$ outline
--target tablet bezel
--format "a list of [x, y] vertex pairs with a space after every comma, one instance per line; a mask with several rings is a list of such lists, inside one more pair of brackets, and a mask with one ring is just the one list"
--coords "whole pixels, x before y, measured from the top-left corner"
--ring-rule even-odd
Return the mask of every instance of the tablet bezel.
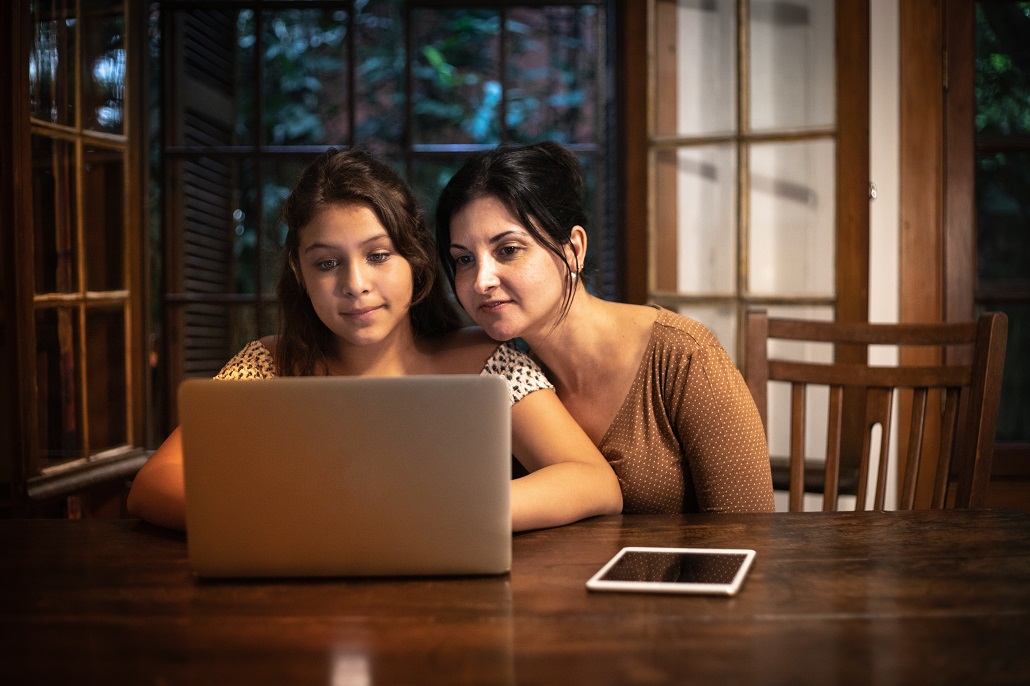
[[[617, 553], [586, 582], [587, 589], [598, 591], [624, 591], [658, 593], [695, 594], [732, 596], [738, 592], [752, 565], [756, 552], [752, 549], [728, 548], [693, 548], [671, 547], [629, 546], [623, 548]], [[714, 555], [743, 555], [744, 557], [732, 581], [724, 584], [720, 583], [676, 582], [608, 580], [603, 578], [627, 552], [660, 553], [658, 554], [681, 553]]]

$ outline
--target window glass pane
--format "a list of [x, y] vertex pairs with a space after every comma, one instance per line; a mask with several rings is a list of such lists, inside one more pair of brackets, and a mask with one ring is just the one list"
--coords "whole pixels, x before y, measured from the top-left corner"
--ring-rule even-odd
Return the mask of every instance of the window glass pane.
[[711, 0], [707, 2], [692, 0], [658, 0], [655, 9], [655, 33], [658, 44], [654, 53], [657, 81], [655, 95], [656, 132], [660, 135], [689, 136], [731, 132], [736, 128], [737, 77], [736, 73], [737, 13], [735, 0]]
[[598, 44], [598, 9], [592, 6], [573, 7], [512, 8], [507, 19], [508, 62], [507, 124], [513, 141], [529, 143], [545, 139], [564, 143], [593, 142], [595, 137], [597, 89], [601, 82], [597, 74], [598, 54], [602, 48]]
[[1008, 315], [1008, 335], [997, 430], [997, 441], [1030, 441], [1030, 424], [1027, 420], [1030, 415], [1030, 357], [1026, 354], [1030, 347], [1030, 304], [1007, 304], [1001, 307], [991, 303], [990, 306], [980, 308], [994, 311], [1003, 310]]
[[1030, 66], [1027, 62], [1026, 38], [1030, 29], [1030, 10], [1027, 2], [977, 2], [976, 9], [977, 60], [976, 65], [976, 92], [977, 96], [976, 127], [978, 132], [1004, 135], [1030, 133], [1030, 109], [1027, 105], [1030, 100]]
[[1030, 154], [1017, 152], [1000, 152], [978, 155], [976, 175], [977, 244], [978, 275], [981, 283], [991, 280], [1027, 279], [1030, 274], [1028, 268], [1030, 255]]
[[830, 139], [798, 142], [758, 144], [751, 147], [750, 202], [749, 287], [751, 294], [834, 296], [835, 226], [835, 145]]
[[89, 452], [93, 454], [128, 443], [127, 426], [127, 400], [129, 393], [126, 370], [127, 348], [124, 308], [92, 308], [86, 312], [86, 361], [88, 402]]
[[263, 99], [263, 139], [269, 145], [336, 143], [348, 141], [350, 137], [346, 35], [348, 28], [347, 12], [341, 10], [292, 9], [264, 13], [262, 55]]
[[[667, 187], [675, 196], [659, 195], [656, 200], [661, 212], [670, 215], [670, 220], [663, 226], [676, 229], [675, 261], [656, 259], [656, 265], [675, 269], [675, 290], [693, 294], [725, 294], [735, 292], [737, 263], [736, 241], [736, 149], [733, 145], [702, 146], [676, 150], [675, 185], [658, 186], [663, 192]], [[662, 281], [673, 281], [663, 275]]]
[[31, 7], [33, 31], [31, 51], [29, 58], [29, 76], [30, 116], [39, 120], [71, 126], [75, 125], [74, 107], [75, 77], [75, 43], [78, 24], [74, 12], [75, 0], [51, 0], [47, 2], [33, 2]]
[[124, 262], [125, 246], [124, 187], [123, 152], [99, 148], [87, 147], [84, 151], [83, 179], [85, 203], [82, 214], [85, 237], [87, 289], [94, 291], [118, 290], [125, 287], [125, 267]]
[[83, 102], [83, 124], [85, 128], [110, 133], [121, 134], [123, 130], [125, 85], [126, 80], [125, 30], [123, 9], [120, 3], [113, 3], [109, 0], [82, 0], [83, 26], [82, 34], [84, 47], [82, 66]]
[[404, 79], [405, 40], [402, 3], [385, 0], [372, 0], [361, 7], [355, 7], [355, 142], [377, 152], [397, 154], [403, 137], [405, 84]]
[[414, 44], [419, 46], [419, 54], [412, 56], [412, 88], [413, 138], [415, 143], [466, 143], [493, 144], [500, 142], [500, 120], [502, 91], [499, 62], [499, 40], [500, 12], [493, 10], [439, 10], [417, 9], [412, 12], [412, 31]]
[[85, 456], [81, 418], [78, 344], [79, 334], [77, 310], [66, 308], [37, 310], [36, 315], [36, 352], [37, 416], [42, 467], [49, 466]]
[[[261, 293], [275, 295], [282, 266], [282, 253], [281, 249], [285, 242], [287, 227], [278, 217], [283, 204], [304, 168], [313, 160], [313, 156], [277, 156], [262, 163], [263, 214], [262, 229], [263, 244], [258, 257], [261, 263], [262, 275]], [[244, 186], [244, 194], [248, 193], [248, 186]]]
[[750, 4], [750, 53], [751, 123], [753, 129], [792, 128], [833, 125], [835, 121], [835, 30], [834, 3], [823, 0], [796, 0], [792, 2], [755, 2]]
[[446, 184], [459, 169], [466, 160], [468, 156], [440, 154], [420, 155], [414, 161], [412, 171], [412, 184], [418, 201], [422, 207], [431, 226], [435, 226], [433, 217], [435, 212], [437, 199]]
[[75, 185], [75, 157], [74, 144], [63, 140], [32, 136], [33, 178], [33, 219], [35, 252], [35, 292], [42, 293], [78, 291], [77, 246], [75, 227], [77, 207]]

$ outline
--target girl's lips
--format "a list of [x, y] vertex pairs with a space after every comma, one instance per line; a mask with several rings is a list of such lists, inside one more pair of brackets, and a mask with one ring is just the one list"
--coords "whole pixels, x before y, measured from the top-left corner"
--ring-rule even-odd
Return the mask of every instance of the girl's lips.
[[353, 309], [349, 311], [342, 313], [347, 316], [354, 317], [360, 317], [376, 310], [380, 309], [383, 306], [375, 306], [360, 308]]

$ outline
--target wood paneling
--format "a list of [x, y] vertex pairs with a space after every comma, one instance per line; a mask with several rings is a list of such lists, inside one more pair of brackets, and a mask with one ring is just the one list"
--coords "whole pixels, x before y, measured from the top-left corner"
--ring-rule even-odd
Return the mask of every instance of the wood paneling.
[[[944, 156], [942, 17], [941, 3], [937, 0], [907, 0], [899, 4], [900, 134], [899, 263], [899, 317], [901, 322], [938, 322], [943, 320], [943, 178]], [[925, 430], [920, 482], [931, 482], [938, 450], [939, 422], [932, 412]], [[941, 361], [940, 350], [902, 350], [899, 359], [906, 364], [935, 364]], [[908, 413], [899, 412], [899, 475], [906, 472], [904, 449], [908, 443]], [[926, 506], [932, 497], [928, 487], [917, 492], [917, 506]], [[902, 397], [902, 409], [911, 404], [910, 398]]]
[[648, 136], [647, 113], [647, 51], [647, 3], [639, 0], [620, 0], [617, 5], [618, 59], [617, 97], [621, 114], [620, 145], [623, 162], [620, 181], [622, 192], [620, 231], [622, 237], [621, 290], [625, 302], [643, 304], [647, 298], [648, 243], [647, 238], [648, 204], [647, 159]]

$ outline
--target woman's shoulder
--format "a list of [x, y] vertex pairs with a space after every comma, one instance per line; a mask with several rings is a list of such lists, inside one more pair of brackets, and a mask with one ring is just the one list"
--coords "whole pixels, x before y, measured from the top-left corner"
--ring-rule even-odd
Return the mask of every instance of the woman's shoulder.
[[220, 380], [257, 379], [270, 378], [275, 376], [274, 350], [275, 346], [275, 336], [270, 336], [249, 343], [233, 357], [225, 365], [215, 378]]
[[720, 345], [719, 341], [711, 330], [699, 321], [658, 306], [658, 312], [654, 324], [652, 335], [657, 338], [688, 345], [694, 348], [707, 347], [713, 345]]

